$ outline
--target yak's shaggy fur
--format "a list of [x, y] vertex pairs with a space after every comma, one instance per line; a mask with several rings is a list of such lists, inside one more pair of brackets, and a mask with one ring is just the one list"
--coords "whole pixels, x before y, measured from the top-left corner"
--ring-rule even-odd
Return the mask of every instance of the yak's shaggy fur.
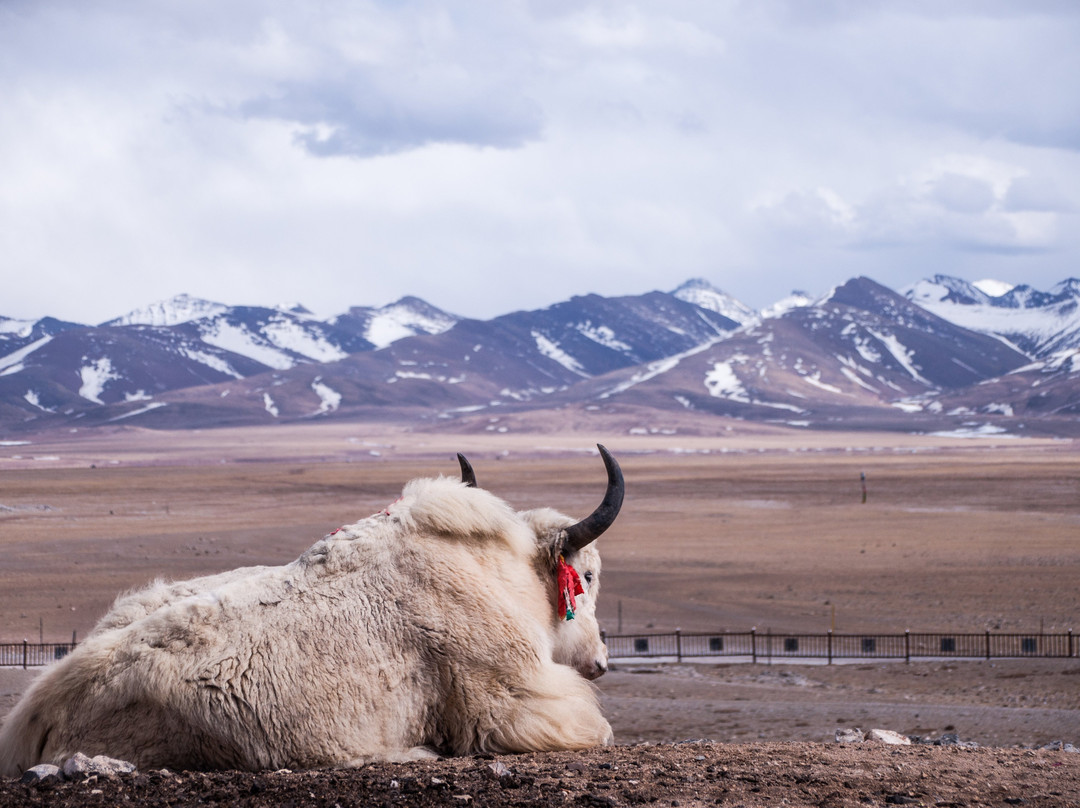
[[611, 731], [589, 682], [607, 664], [594, 613], [601, 562], [593, 544], [566, 559], [592, 580], [579, 600], [575, 621], [557, 619], [554, 566], [569, 518], [550, 510], [518, 513], [489, 493], [449, 478], [414, 480], [387, 510], [322, 538], [293, 563], [278, 567], [251, 567], [179, 583], [159, 583], [120, 597], [83, 644], [40, 676], [0, 729], [0, 774], [13, 776], [40, 762], [58, 762], [78, 752], [104, 754], [150, 768], [249, 770], [343, 766], [440, 754], [495, 753], [584, 748], [611, 741]]

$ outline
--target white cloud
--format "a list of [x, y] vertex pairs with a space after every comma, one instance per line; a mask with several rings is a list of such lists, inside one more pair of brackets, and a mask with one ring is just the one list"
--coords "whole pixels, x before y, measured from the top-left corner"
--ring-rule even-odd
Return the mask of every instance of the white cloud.
[[1075, 187], [1080, 187], [1080, 23], [1074, 4], [985, 2], [671, 3], [328, 2], [317, 5], [196, 0], [143, 3], [8, 0], [0, 9], [0, 251], [5, 257], [3, 315], [100, 321], [181, 291], [229, 303], [271, 304], [293, 298], [324, 314], [414, 293], [461, 315], [487, 316], [585, 293], [632, 294], [703, 276], [759, 307], [795, 288], [822, 290], [859, 273], [899, 286], [933, 270], [1050, 285], [1075, 271], [1080, 244]]

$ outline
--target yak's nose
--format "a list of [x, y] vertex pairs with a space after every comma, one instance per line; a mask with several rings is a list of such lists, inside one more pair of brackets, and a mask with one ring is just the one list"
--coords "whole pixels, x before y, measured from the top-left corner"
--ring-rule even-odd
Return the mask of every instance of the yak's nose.
[[592, 675], [589, 678], [593, 680], [598, 678], [606, 673], [608, 669], [606, 662], [597, 659]]

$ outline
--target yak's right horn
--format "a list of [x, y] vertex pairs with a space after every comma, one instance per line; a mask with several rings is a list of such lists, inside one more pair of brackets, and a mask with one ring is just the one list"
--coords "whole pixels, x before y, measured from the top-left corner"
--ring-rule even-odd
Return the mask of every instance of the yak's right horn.
[[620, 511], [624, 495], [624, 480], [619, 464], [603, 445], [597, 445], [598, 449], [605, 464], [608, 476], [608, 484], [605, 496], [602, 502], [590, 516], [566, 529], [567, 540], [565, 546], [575, 553], [592, 542], [611, 526]]

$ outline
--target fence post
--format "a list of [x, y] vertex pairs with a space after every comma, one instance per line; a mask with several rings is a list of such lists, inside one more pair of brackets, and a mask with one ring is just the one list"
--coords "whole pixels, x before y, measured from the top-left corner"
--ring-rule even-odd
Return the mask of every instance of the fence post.
[[756, 627], [752, 627], [751, 632], [752, 661], [755, 665], [757, 662], [756, 637]]
[[904, 640], [905, 652], [905, 660], [906, 664], [910, 664], [910, 630], [905, 630]]
[[1068, 656], [1071, 658], [1073, 655], [1073, 632], [1071, 628], [1067, 631], [1068, 639]]
[[24, 637], [23, 646], [23, 670], [27, 669], [28, 663], [28, 644], [26, 639]]
[[985, 656], [988, 661], [991, 657], [991, 648], [990, 631], [986, 629], [985, 636]]
[[831, 628], [827, 633], [827, 646], [828, 664], [831, 665], [833, 660], [833, 632]]
[[681, 638], [681, 629], [677, 627], [675, 631], [676, 639], [677, 657], [677, 661], [681, 663], [682, 659]]

